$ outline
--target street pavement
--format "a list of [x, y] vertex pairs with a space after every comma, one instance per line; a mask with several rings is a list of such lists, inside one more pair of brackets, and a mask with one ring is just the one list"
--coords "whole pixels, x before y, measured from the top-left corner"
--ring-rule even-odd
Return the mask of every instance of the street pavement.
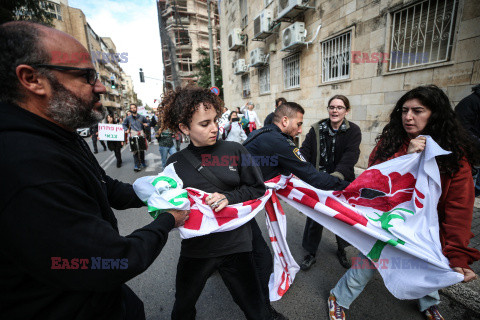
[[[292, 286], [282, 299], [271, 304], [290, 319], [328, 319], [327, 299], [329, 292], [346, 270], [338, 263], [336, 256], [336, 244], [334, 235], [326, 229], [317, 256], [317, 261], [309, 271], [298, 273]], [[144, 273], [129, 281], [128, 284], [144, 302], [147, 320], [169, 319], [174, 302], [176, 266], [180, 250], [180, 239], [178, 231], [172, 230], [167, 243], [157, 259]], [[347, 319], [362, 320], [369, 319], [416, 320], [424, 319], [422, 314], [418, 311], [416, 301], [399, 300], [392, 296], [385, 287], [378, 273], [346, 313]], [[197, 319], [202, 320], [244, 319], [243, 314], [239, 308], [233, 301], [219, 274], [215, 273], [208, 281], [197, 303]], [[98, 161], [110, 176], [125, 182], [132, 183], [141, 176], [155, 175], [162, 170], [159, 152], [157, 144], [150, 144], [146, 155], [148, 168], [137, 173], [133, 172], [133, 157], [127, 147], [123, 148], [122, 153], [123, 164], [121, 168], [116, 168], [113, 152], [105, 151], [99, 144], [99, 153], [95, 155]], [[301, 246], [302, 235], [305, 222], [305, 216], [282, 202], [286, 214], [288, 227], [287, 240], [294, 257], [299, 264], [305, 254]], [[126, 235], [152, 221], [145, 208], [115, 211], [119, 223], [120, 233]], [[452, 303], [452, 299], [441, 296], [445, 301], [438, 307], [447, 319], [480, 319], [475, 316], [463, 316], [464, 306]], [[472, 241], [472, 245], [480, 249], [480, 209], [476, 209], [473, 230], [477, 236]], [[267, 240], [264, 214], [263, 210], [256, 218], [263, 231], [264, 236]], [[358, 252], [354, 247], [348, 247], [347, 254], [350, 258]], [[474, 266], [475, 271], [479, 273], [480, 265], [478, 261]], [[85, 139], [91, 147], [91, 138]]]

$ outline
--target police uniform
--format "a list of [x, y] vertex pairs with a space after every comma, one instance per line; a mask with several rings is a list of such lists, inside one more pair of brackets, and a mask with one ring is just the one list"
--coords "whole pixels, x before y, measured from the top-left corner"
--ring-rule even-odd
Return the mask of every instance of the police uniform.
[[[279, 175], [289, 175], [292, 173], [302, 180], [317, 188], [327, 190], [343, 190], [349, 183], [332, 176], [327, 173], [317, 171], [313, 165], [305, 160], [300, 151], [293, 141], [292, 137], [282, 132], [276, 124], [271, 124], [252, 132], [243, 144], [253, 157], [260, 168], [265, 181], [269, 180]], [[268, 284], [270, 275], [273, 270], [273, 263], [271, 253], [262, 235], [256, 220], [252, 218], [251, 223], [253, 241], [252, 243], [255, 262], [257, 270], [264, 293], [268, 298]]]
[[341, 180], [326, 173], [317, 171], [313, 165], [305, 160], [300, 151], [293, 141], [292, 137], [287, 134], [283, 133], [277, 125], [272, 124], [253, 132], [244, 143], [244, 145], [251, 155], [257, 158], [257, 162], [262, 172], [263, 177], [265, 181], [269, 180], [281, 174], [288, 175], [292, 173], [305, 182], [319, 189], [328, 190], [343, 190], [349, 183]]

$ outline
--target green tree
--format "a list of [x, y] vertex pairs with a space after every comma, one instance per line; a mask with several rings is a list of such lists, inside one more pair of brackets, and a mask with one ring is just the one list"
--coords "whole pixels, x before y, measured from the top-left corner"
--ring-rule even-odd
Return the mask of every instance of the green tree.
[[[210, 88], [211, 86], [210, 63], [209, 53], [199, 47], [197, 50], [201, 57], [195, 65], [198, 71], [196, 75], [198, 78], [197, 85], [201, 87]], [[222, 87], [223, 89], [222, 71], [220, 66], [214, 65], [215, 79], [215, 86], [220, 88], [220, 96], [223, 100], [223, 92]]]
[[41, 23], [47, 25], [52, 26], [52, 19], [45, 10], [41, 4], [44, 1], [32, 0], [2, 0], [0, 6], [0, 23], [4, 23], [10, 21], [23, 20], [27, 20]]

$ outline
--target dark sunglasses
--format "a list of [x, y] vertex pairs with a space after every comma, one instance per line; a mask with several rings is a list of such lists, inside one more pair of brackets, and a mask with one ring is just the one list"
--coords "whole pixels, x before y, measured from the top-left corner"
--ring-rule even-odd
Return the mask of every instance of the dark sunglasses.
[[85, 78], [88, 84], [94, 86], [98, 78], [98, 74], [95, 69], [91, 68], [83, 68], [64, 66], [54, 65], [42, 64], [38, 64], [36, 65], [32, 65], [32, 67], [37, 68], [43, 68], [52, 69], [60, 71], [84, 71], [85, 73], [81, 75], [81, 76]]

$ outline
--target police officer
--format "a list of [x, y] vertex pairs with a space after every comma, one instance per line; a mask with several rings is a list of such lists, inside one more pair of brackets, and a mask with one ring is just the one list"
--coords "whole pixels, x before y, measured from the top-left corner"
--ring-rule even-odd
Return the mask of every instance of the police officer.
[[[265, 181], [269, 180], [279, 175], [289, 175], [292, 173], [302, 180], [318, 189], [329, 190], [343, 190], [349, 183], [332, 176], [327, 173], [317, 171], [311, 163], [307, 162], [300, 152], [299, 148], [294, 143], [293, 138], [302, 132], [303, 116], [305, 112], [303, 108], [298, 104], [293, 102], [285, 102], [276, 108], [273, 119], [273, 123], [251, 133], [248, 138], [244, 143], [245, 148], [250, 152], [252, 156], [261, 156], [262, 160], [258, 163]], [[270, 275], [273, 269], [273, 265], [272, 256], [268, 247], [254, 218], [251, 222], [253, 240], [252, 244], [255, 262], [264, 293], [268, 298], [268, 284]], [[278, 315], [276, 319], [284, 319], [283, 315], [277, 313], [273, 310], [271, 314]]]

